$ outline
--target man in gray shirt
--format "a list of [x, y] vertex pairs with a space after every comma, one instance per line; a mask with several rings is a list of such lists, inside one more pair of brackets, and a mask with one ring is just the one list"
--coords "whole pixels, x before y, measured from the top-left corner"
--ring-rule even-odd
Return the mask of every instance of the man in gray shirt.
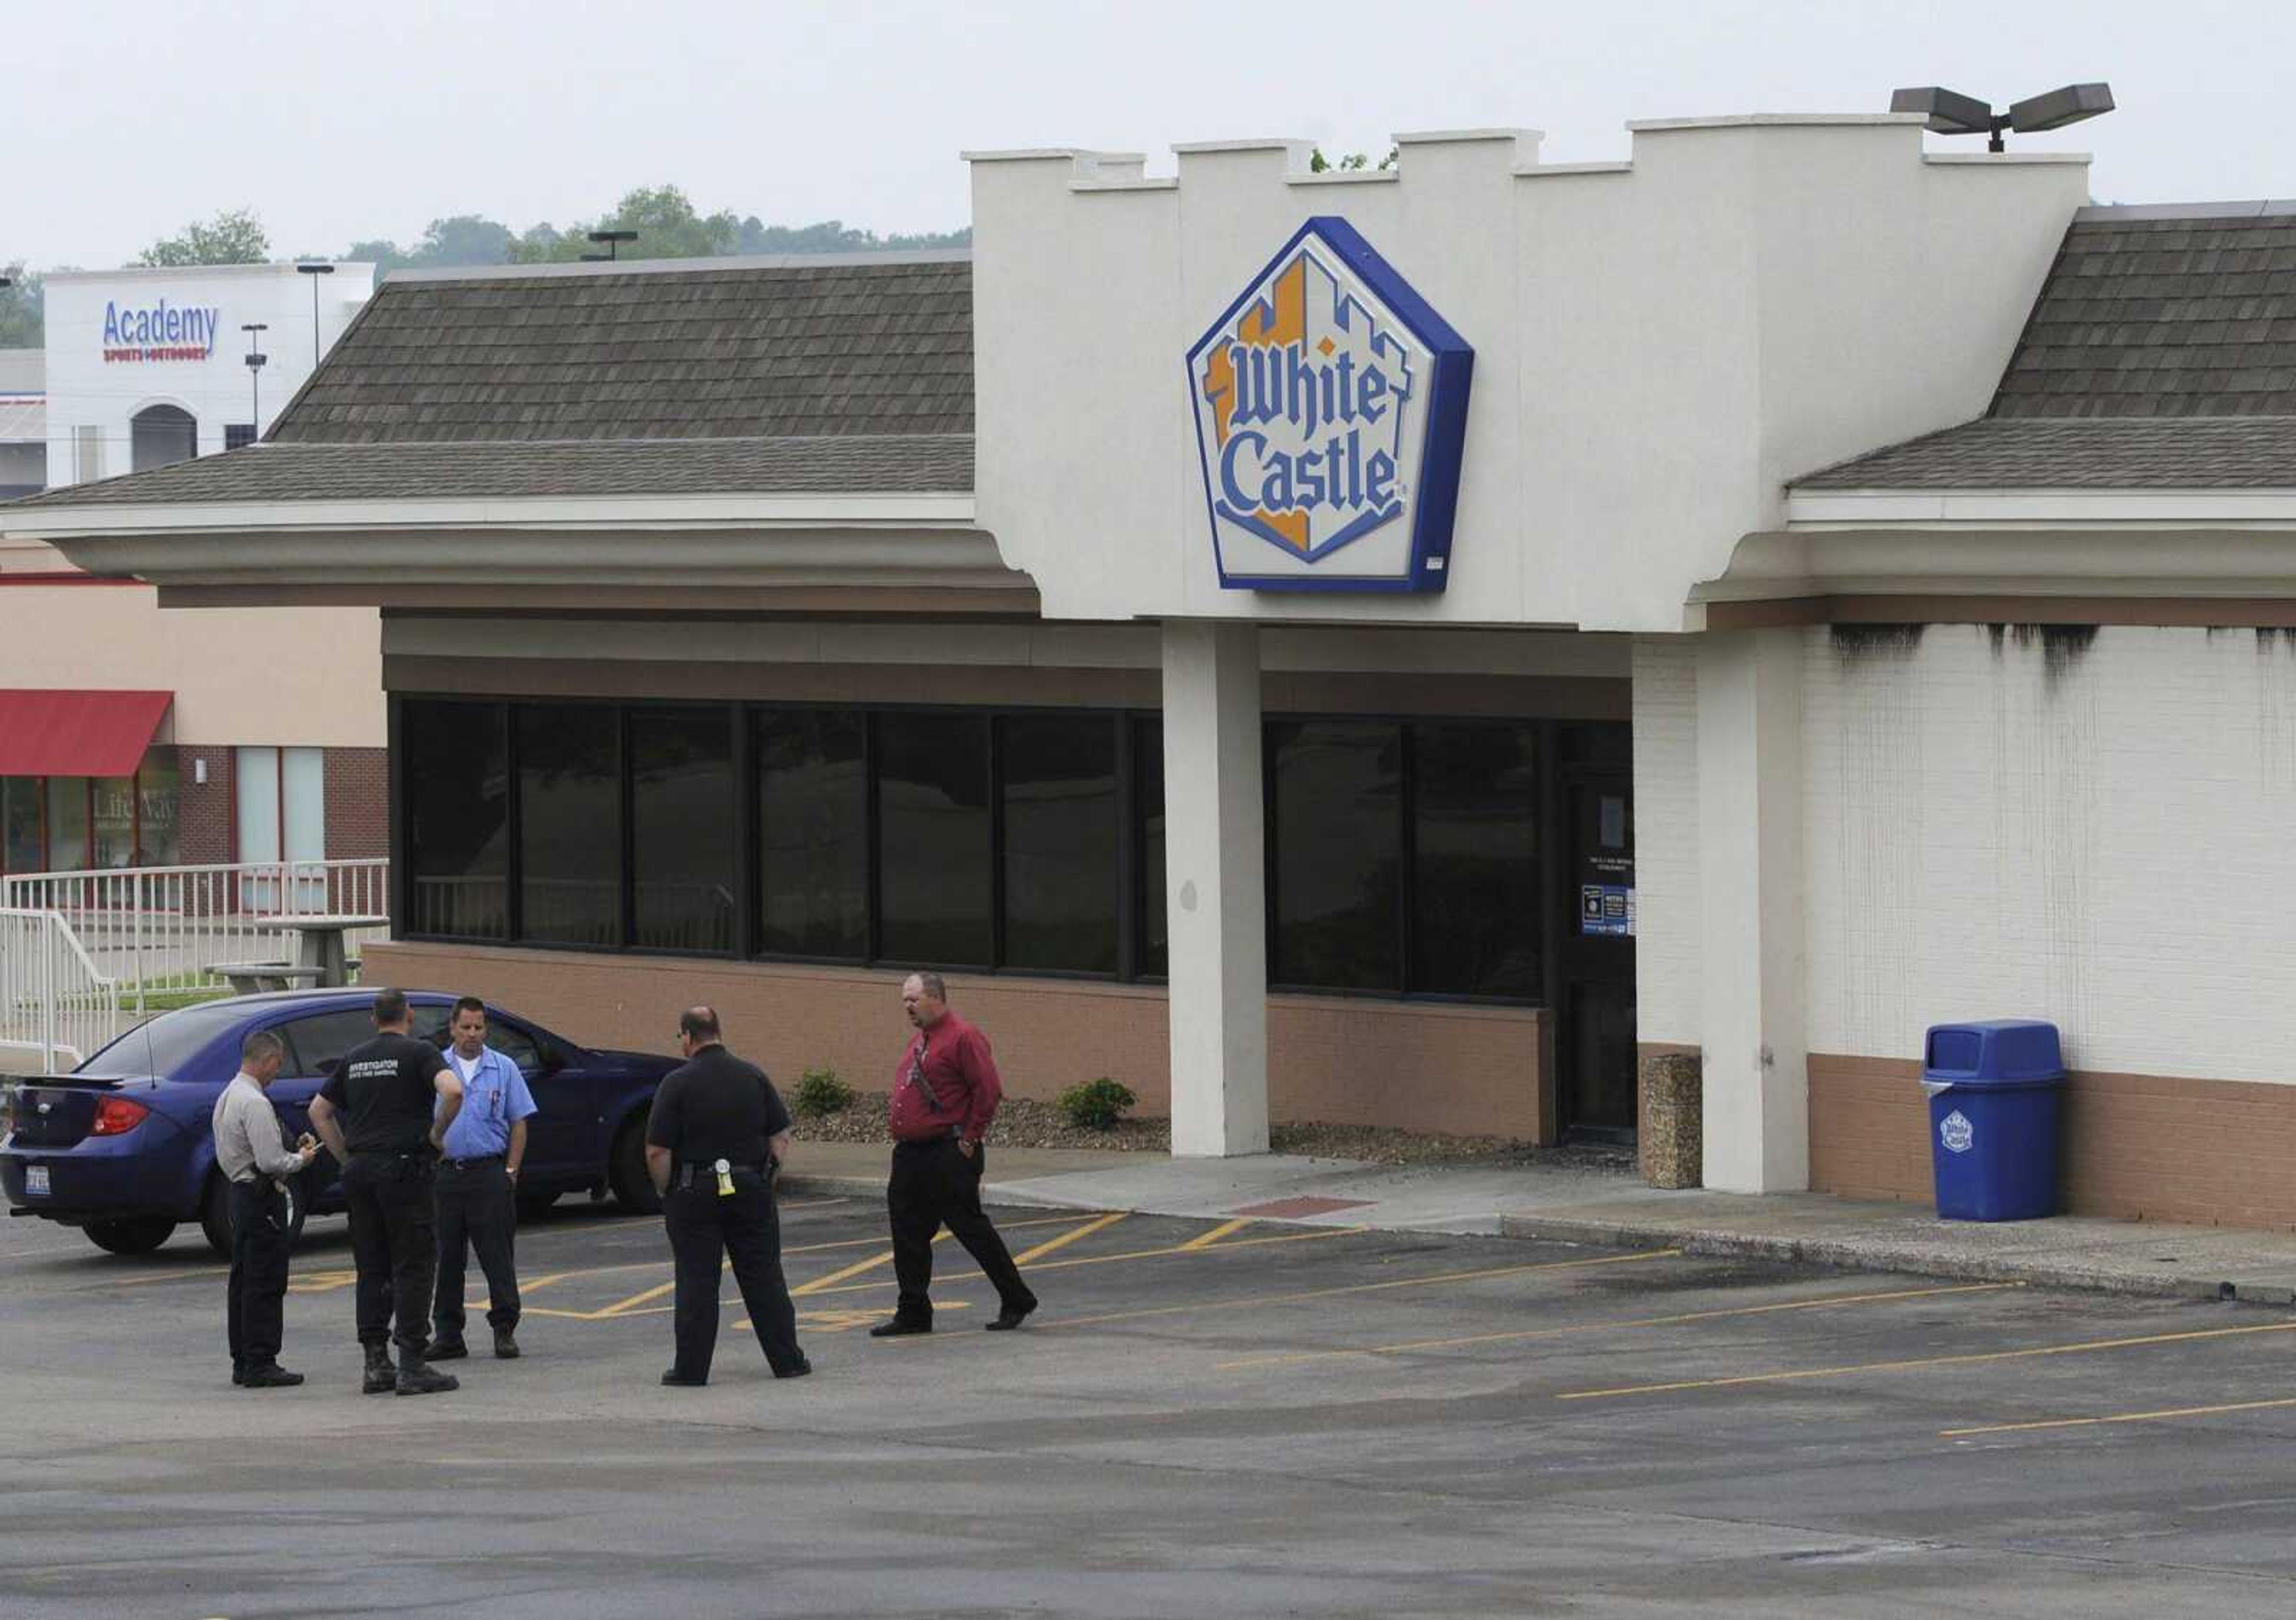
[[258, 1388], [297, 1386], [304, 1376], [282, 1369], [277, 1361], [283, 1337], [283, 1297], [289, 1272], [289, 1208], [283, 1182], [308, 1168], [316, 1151], [316, 1140], [306, 1133], [292, 1151], [286, 1147], [279, 1117], [266, 1092], [283, 1063], [284, 1045], [278, 1035], [260, 1029], [244, 1037], [240, 1070], [218, 1098], [212, 1117], [217, 1165], [229, 1181], [229, 1215], [232, 1240], [227, 1310], [227, 1331], [235, 1385]]

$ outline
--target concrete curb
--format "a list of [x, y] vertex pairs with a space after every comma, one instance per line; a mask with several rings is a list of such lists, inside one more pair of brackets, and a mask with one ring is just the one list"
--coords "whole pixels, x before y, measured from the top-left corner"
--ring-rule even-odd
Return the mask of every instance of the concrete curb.
[[[1760, 1259], [1972, 1281], [1998, 1282], [2143, 1297], [2237, 1302], [2265, 1306], [2296, 1306], [2296, 1289], [2283, 1283], [2250, 1283], [2192, 1272], [2150, 1274], [2038, 1257], [1947, 1252], [1933, 1247], [1874, 1239], [1763, 1234], [1651, 1221], [1500, 1213], [1496, 1226], [1501, 1237], [1613, 1248], [1673, 1248], [1695, 1256]], [[882, 1201], [885, 1187], [882, 1177], [799, 1174], [780, 1182], [783, 1196], [829, 1196]], [[1009, 1207], [1100, 1211], [1123, 1207], [1100, 1199], [1058, 1197], [991, 1180], [982, 1190], [985, 1201]], [[1275, 1224], [1317, 1224], [1277, 1221]]]
[[2046, 1261], [1945, 1253], [1934, 1248], [1871, 1240], [1763, 1235], [1655, 1223], [1503, 1215], [1499, 1223], [1501, 1235], [1524, 1239], [1619, 1246], [1677, 1248], [1693, 1256], [1771, 1259], [1883, 1272], [2153, 1297], [2182, 1298], [2284, 1305], [2292, 1303], [2288, 1288], [2257, 1288], [2244, 1293], [2233, 1280], [2177, 1273], [2152, 1276]]

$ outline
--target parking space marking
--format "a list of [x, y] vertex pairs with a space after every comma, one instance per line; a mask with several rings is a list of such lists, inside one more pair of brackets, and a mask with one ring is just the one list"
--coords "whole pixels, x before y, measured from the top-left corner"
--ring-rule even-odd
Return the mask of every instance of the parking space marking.
[[2033, 1420], [1939, 1430], [1939, 1437], [1954, 1438], [2164, 1420], [2296, 1407], [2296, 1396], [2245, 1402], [2068, 1419]]
[[1380, 1346], [1262, 1354], [1217, 1363], [1218, 1370], [1294, 1363], [1333, 1357], [1390, 1355], [1520, 1341], [1546, 1339], [1598, 1332], [1686, 1325], [1710, 1321], [2014, 1289], [2025, 1285], [2013, 1282], [1967, 1284], [1824, 1297], [1741, 1307], [1718, 1308], [1664, 1315], [1411, 1341]]
[[1191, 1252], [1212, 1247], [1225, 1238], [1251, 1224], [1251, 1218], [1244, 1217], [1229, 1220], [1178, 1246], [1185, 1252]]
[[1093, 1234], [1124, 1220], [1129, 1212], [1119, 1211], [1100, 1215], [1072, 1230], [1045, 1241], [1013, 1257], [1016, 1267], [1030, 1264], [1077, 1240]]
[[2002, 1350], [1895, 1360], [1820, 1368], [1777, 1370], [1737, 1376], [1558, 1393], [1556, 1400], [1584, 1401], [1806, 1380], [1861, 1374], [1923, 1370], [1936, 1367], [1965, 1365], [2219, 1339], [2258, 1334], [2296, 1331], [2296, 1322], [2284, 1321], [2231, 1328], [2194, 1330]]
[[[1361, 1235], [1368, 1229], [1350, 1227], [1316, 1230], [1224, 1243], [1213, 1248], [1191, 1250], [1184, 1245], [1049, 1261], [1034, 1268], [1040, 1272], [1146, 1260], [1186, 1255], [1197, 1257], [1226, 1254], [1266, 1245], [1294, 1243], [1333, 1238]], [[823, 1293], [848, 1293], [893, 1286], [882, 1281], [849, 1284], [813, 1290]], [[958, 1274], [953, 1280], [985, 1280], [979, 1272]]]

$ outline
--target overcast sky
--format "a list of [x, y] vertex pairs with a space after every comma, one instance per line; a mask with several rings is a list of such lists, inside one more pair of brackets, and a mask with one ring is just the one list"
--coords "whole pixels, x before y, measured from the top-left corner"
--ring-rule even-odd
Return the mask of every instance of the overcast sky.
[[1147, 151], [1152, 173], [1170, 173], [1172, 142], [1272, 135], [1311, 136], [1332, 151], [1382, 150], [1390, 131], [1507, 125], [1544, 129], [1549, 162], [1626, 157], [1628, 119], [1737, 113], [1884, 110], [1893, 86], [1938, 82], [2000, 103], [2072, 80], [2110, 80], [2120, 111], [2020, 146], [2093, 151], [2092, 193], [2104, 201], [2155, 201], [2296, 195], [2296, 143], [2277, 116], [2296, 52], [2296, 7], [2275, 0], [2150, 2], [1605, 0], [1476, 5], [1441, 0], [1316, 0], [1308, 6], [1148, 0], [1127, 4], [704, 4], [700, 0], [71, 0], [13, 14], [9, 95], [17, 157], [0, 192], [0, 262], [111, 266], [189, 220], [232, 207], [256, 209], [279, 253], [340, 250], [357, 237], [416, 238], [433, 217], [479, 212], [522, 227], [597, 216], [633, 185], [676, 182], [701, 206], [794, 225], [831, 217], [882, 231], [952, 229], [969, 217], [963, 149], [1073, 144]]

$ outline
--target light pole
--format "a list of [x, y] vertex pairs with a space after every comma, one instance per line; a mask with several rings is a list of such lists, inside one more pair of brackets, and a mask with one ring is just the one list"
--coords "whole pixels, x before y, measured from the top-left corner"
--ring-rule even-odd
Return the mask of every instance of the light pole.
[[266, 323], [245, 323], [241, 329], [249, 335], [250, 350], [244, 361], [250, 371], [251, 396], [252, 428], [255, 440], [259, 441], [261, 435], [259, 397], [259, 374], [268, 357], [259, 350], [259, 334], [268, 330]]
[[619, 243], [637, 241], [637, 231], [623, 229], [602, 229], [590, 231], [586, 234], [590, 241], [605, 245], [608, 250], [605, 254], [586, 254], [581, 257], [587, 261], [598, 261], [615, 262], [618, 258], [618, 250]]
[[2100, 82], [2069, 86], [2013, 103], [2005, 111], [1996, 113], [1988, 102], [1935, 86], [1899, 88], [1893, 93], [1890, 110], [1894, 113], [1915, 112], [1923, 115], [1927, 130], [1946, 135], [1986, 135], [1990, 153], [2005, 151], [2004, 132], [2011, 129], [2024, 134], [2052, 130], [2115, 110], [2110, 86]]
[[296, 267], [299, 273], [310, 277], [313, 292], [313, 323], [314, 372], [317, 369], [321, 360], [319, 278], [333, 274], [336, 266], [331, 263], [299, 263]]

